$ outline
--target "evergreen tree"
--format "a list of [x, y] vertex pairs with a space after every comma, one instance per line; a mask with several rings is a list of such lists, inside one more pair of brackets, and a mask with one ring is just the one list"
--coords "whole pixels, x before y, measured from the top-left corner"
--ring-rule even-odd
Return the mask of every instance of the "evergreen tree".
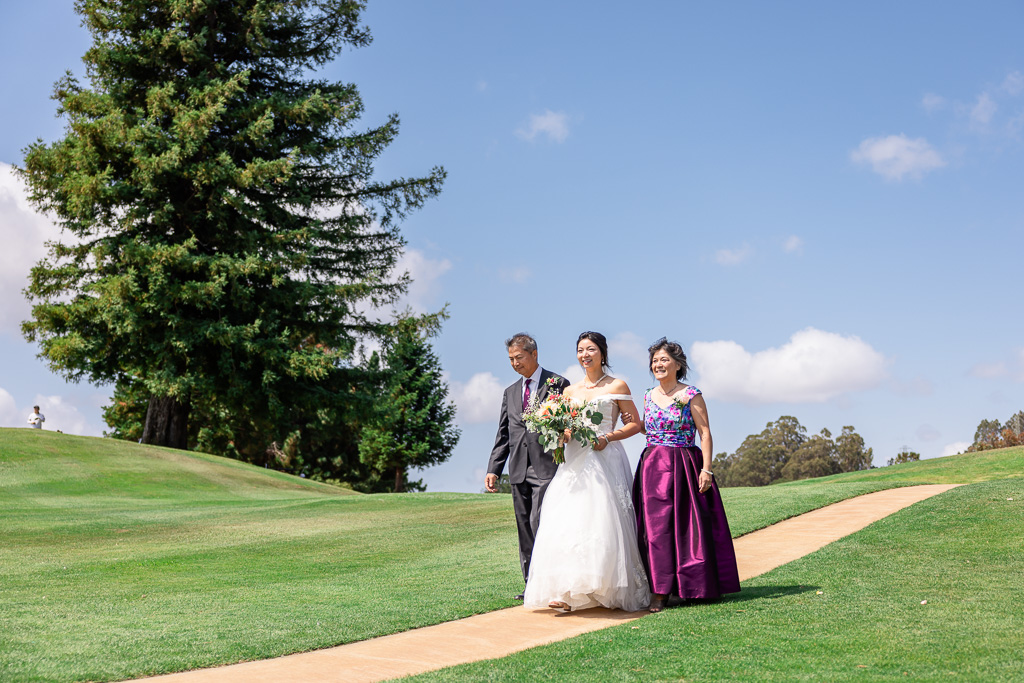
[[[446, 461], [460, 438], [460, 432], [454, 425], [456, 408], [447, 398], [449, 389], [443, 379], [440, 364], [426, 339], [437, 330], [425, 325], [423, 319], [404, 317], [396, 322], [394, 337], [383, 351], [384, 382], [380, 396], [373, 403], [377, 409], [376, 414], [362, 430], [359, 446], [360, 460], [380, 474], [369, 488], [396, 492], [424, 489], [421, 481], [407, 481], [407, 469], [420, 468]], [[393, 483], [388, 482], [388, 473], [393, 474]]]
[[[146, 402], [142, 441], [184, 448], [204, 429], [249, 436], [248, 455], [252, 458], [311, 423], [327, 425], [301, 398], [330, 396], [330, 402], [355, 401], [360, 380], [350, 358], [359, 339], [386, 329], [365, 312], [396, 299], [408, 281], [391, 273], [403, 246], [396, 222], [438, 193], [445, 173], [438, 167], [425, 177], [381, 182], [373, 179], [373, 163], [399, 131], [397, 116], [367, 131], [354, 128], [364, 108], [355, 86], [311, 76], [344, 48], [368, 45], [370, 32], [359, 23], [363, 0], [77, 0], [75, 6], [94, 41], [84, 57], [89, 83], [83, 86], [69, 74], [56, 84], [54, 96], [68, 124], [63, 138], [49, 145], [39, 140], [27, 149], [22, 173], [37, 208], [54, 216], [72, 239], [54, 246], [33, 270], [27, 292], [34, 303], [33, 318], [22, 325], [27, 338], [40, 344], [42, 357], [69, 379], [115, 384], [120, 393]], [[190, 414], [212, 422], [190, 425]]]

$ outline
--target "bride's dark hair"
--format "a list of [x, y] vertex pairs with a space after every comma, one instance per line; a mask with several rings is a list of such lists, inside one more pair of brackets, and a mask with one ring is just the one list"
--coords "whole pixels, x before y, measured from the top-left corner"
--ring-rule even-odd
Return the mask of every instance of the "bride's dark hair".
[[606, 368], [610, 368], [610, 364], [608, 360], [608, 348], [606, 339], [604, 335], [598, 332], [590, 331], [585, 331], [580, 334], [577, 341], [577, 347], [582, 340], [586, 339], [595, 343], [598, 347], [602, 357], [602, 367]]

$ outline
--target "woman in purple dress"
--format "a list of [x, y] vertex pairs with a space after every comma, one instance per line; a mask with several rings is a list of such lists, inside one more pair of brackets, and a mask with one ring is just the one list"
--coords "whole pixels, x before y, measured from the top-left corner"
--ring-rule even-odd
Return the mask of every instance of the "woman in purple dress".
[[687, 361], [681, 345], [662, 338], [649, 347], [650, 369], [659, 384], [645, 393], [643, 429], [647, 436], [647, 446], [639, 462], [634, 482], [634, 499], [640, 548], [652, 591], [650, 612], [658, 612], [682, 599], [713, 598], [740, 590], [737, 566], [730, 532], [720, 495], [711, 470], [713, 449], [706, 404], [698, 388], [679, 382], [686, 377]]

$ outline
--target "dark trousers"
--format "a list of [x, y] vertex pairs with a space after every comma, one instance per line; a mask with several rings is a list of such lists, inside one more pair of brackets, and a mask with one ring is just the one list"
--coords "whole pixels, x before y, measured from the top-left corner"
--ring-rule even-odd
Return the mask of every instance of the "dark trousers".
[[521, 563], [524, 581], [528, 578], [530, 562], [537, 530], [539, 526], [542, 499], [550, 481], [539, 479], [532, 465], [528, 465], [524, 482], [512, 485], [512, 494], [518, 533]]

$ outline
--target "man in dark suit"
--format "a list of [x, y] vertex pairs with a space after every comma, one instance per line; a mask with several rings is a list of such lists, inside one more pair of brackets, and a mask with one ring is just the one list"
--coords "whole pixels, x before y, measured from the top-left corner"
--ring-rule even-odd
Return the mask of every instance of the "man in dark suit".
[[[531, 400], [542, 402], [549, 393], [549, 378], [555, 378], [554, 389], [560, 392], [570, 384], [566, 379], [539, 366], [536, 340], [524, 333], [519, 333], [505, 341], [512, 368], [523, 377], [507, 388], [503, 396], [496, 439], [490, 458], [485, 483], [486, 491], [497, 492], [499, 478], [507, 462], [518, 531], [521, 564], [524, 580], [528, 577], [534, 541], [539, 523], [542, 500], [547, 487], [557, 468], [550, 453], [543, 449], [536, 434], [528, 431], [522, 417], [524, 409]], [[521, 593], [516, 599], [524, 599]]]

